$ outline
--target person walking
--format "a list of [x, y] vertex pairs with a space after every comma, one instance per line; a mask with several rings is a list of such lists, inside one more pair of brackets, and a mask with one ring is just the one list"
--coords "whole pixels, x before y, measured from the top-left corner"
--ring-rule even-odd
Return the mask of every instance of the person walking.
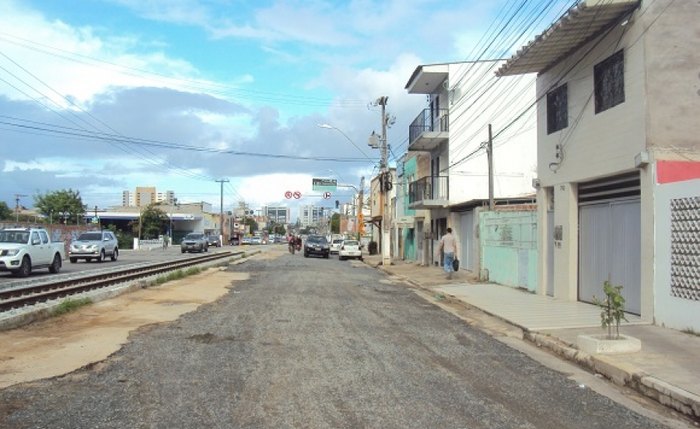
[[439, 248], [443, 253], [444, 270], [447, 274], [447, 278], [451, 279], [454, 271], [453, 266], [454, 261], [457, 256], [457, 245], [456, 238], [452, 234], [452, 229], [448, 227], [445, 234], [441, 237], [440, 241]]

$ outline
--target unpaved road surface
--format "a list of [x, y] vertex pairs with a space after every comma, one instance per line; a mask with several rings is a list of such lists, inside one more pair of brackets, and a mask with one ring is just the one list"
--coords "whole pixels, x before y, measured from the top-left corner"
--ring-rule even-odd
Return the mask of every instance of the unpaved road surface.
[[[168, 321], [132, 331], [126, 343], [106, 358], [65, 375], [13, 385], [0, 391], [0, 428], [490, 428], [656, 428], [662, 426], [586, 388], [474, 328], [373, 269], [356, 262], [310, 258], [280, 253], [229, 267], [225, 272], [184, 280], [184, 288], [205, 295], [201, 283], [220, 283], [224, 286]], [[100, 306], [92, 306], [68, 317], [53, 320], [56, 338], [82, 320], [91, 327], [106, 323], [100, 318]], [[172, 301], [173, 307], [195, 299], [196, 294]], [[48, 347], [62, 355], [61, 339]], [[120, 309], [103, 309], [118, 315]], [[132, 314], [129, 319], [149, 316]]]

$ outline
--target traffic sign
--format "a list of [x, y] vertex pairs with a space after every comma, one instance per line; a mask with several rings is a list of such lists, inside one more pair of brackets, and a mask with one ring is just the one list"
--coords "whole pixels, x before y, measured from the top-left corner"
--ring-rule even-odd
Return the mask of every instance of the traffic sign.
[[312, 191], [328, 191], [332, 192], [337, 190], [337, 179], [321, 178], [312, 178]]
[[323, 194], [323, 198], [326, 199], [330, 199], [331, 197], [331, 192], [324, 192]]
[[301, 192], [297, 191], [294, 191], [293, 196], [296, 199], [300, 199], [301, 197]]
[[285, 194], [285, 198], [290, 199], [292, 198], [293, 194], [291, 191], [286, 191]]

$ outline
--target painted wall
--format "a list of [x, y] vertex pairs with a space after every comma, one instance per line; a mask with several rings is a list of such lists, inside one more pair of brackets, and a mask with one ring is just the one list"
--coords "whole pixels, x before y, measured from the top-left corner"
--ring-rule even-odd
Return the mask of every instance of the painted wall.
[[[538, 177], [542, 186], [552, 186], [560, 183], [584, 181], [628, 171], [635, 168], [634, 156], [646, 149], [645, 114], [645, 75], [644, 71], [645, 55], [642, 43], [634, 43], [642, 29], [632, 20], [627, 26], [614, 29], [609, 35], [601, 40], [595, 40], [583, 46], [572, 56], [539, 76], [537, 80], [537, 94], [539, 98], [537, 110], [538, 146]], [[620, 50], [624, 49], [624, 81], [625, 101], [596, 115], [593, 97], [594, 85], [594, 66]], [[568, 88], [568, 127], [547, 135], [547, 92], [565, 82]]]
[[696, 179], [656, 185], [654, 215], [657, 221], [655, 250], [656, 256], [656, 268], [654, 276], [654, 309], [655, 323], [679, 330], [690, 328], [700, 333], [700, 178]]
[[[497, 78], [493, 73], [502, 63], [497, 61], [485, 61], [477, 63], [457, 63], [449, 65], [449, 89], [440, 100], [446, 100], [449, 111], [449, 148], [447, 156], [449, 163], [450, 203], [455, 204], [479, 198], [488, 198], [488, 164], [485, 150], [479, 148], [488, 138], [488, 123], [492, 124], [494, 155], [494, 193], [496, 197], [510, 197], [535, 193], [531, 183], [536, 171], [536, 152], [537, 138], [535, 109], [530, 109], [527, 114], [505, 129], [509, 123], [535, 101], [535, 75], [525, 75]], [[506, 87], [509, 93], [502, 93]]]
[[488, 269], [490, 281], [509, 286], [525, 288], [529, 291], [535, 292], [537, 285], [537, 263], [538, 259], [537, 240], [537, 211], [488, 211], [479, 213], [479, 225], [481, 245], [481, 257], [482, 269]]

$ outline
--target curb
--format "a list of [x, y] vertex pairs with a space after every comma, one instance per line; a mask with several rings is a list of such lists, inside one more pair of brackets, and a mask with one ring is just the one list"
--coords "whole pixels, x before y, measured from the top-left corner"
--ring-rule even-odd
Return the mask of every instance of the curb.
[[[570, 361], [588, 370], [601, 375], [610, 380], [617, 385], [630, 388], [641, 394], [694, 420], [700, 421], [700, 396], [679, 388], [648, 374], [644, 371], [632, 366], [622, 366], [618, 364], [614, 364], [607, 360], [604, 355], [592, 355], [576, 348], [572, 345], [552, 336], [538, 333], [513, 323], [496, 315], [477, 308], [485, 314], [496, 318], [521, 330], [523, 334], [522, 338], [535, 345], [549, 350], [557, 355]], [[390, 271], [380, 264], [375, 266], [367, 262], [368, 266], [381, 270], [385, 273], [399, 278], [403, 281], [421, 290], [432, 292], [429, 288], [413, 280]], [[474, 306], [467, 302], [451, 296], [454, 299], [470, 306]]]
[[589, 354], [575, 348], [556, 338], [530, 331], [524, 331], [524, 338], [540, 347], [545, 347], [556, 354], [569, 360], [591, 371], [602, 375], [617, 385], [630, 388], [645, 396], [654, 400], [661, 404], [679, 412], [686, 416], [696, 420], [700, 420], [700, 396], [694, 394], [657, 378], [633, 366], [623, 366], [609, 362], [604, 355], [597, 356]]

